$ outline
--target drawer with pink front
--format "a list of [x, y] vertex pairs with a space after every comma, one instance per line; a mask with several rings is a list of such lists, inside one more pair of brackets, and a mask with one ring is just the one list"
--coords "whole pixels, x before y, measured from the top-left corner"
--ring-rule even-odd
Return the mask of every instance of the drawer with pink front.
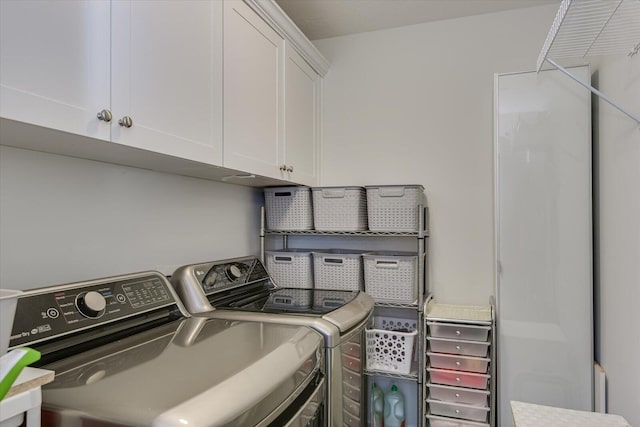
[[427, 370], [429, 373], [429, 377], [432, 383], [480, 389], [486, 390], [488, 387], [490, 375], [488, 374], [483, 374], [434, 368], [428, 365]]

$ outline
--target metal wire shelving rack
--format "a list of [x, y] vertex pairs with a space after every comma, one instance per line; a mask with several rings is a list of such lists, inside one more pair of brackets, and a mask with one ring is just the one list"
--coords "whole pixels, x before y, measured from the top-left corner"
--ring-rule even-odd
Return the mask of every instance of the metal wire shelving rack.
[[260, 245], [261, 258], [264, 263], [265, 256], [265, 238], [271, 236], [282, 238], [281, 245], [283, 249], [289, 248], [289, 236], [333, 236], [379, 238], [388, 238], [399, 237], [416, 239], [417, 245], [418, 272], [415, 285], [418, 290], [418, 297], [413, 303], [375, 302], [375, 309], [402, 309], [411, 310], [417, 317], [416, 325], [418, 332], [414, 346], [417, 357], [412, 364], [411, 371], [407, 374], [402, 374], [378, 370], [370, 370], [364, 369], [364, 375], [369, 378], [376, 377], [381, 377], [405, 381], [415, 382], [417, 391], [416, 413], [417, 417], [417, 425], [420, 426], [424, 415], [422, 411], [424, 398], [423, 391], [423, 377], [426, 351], [423, 347], [425, 342], [424, 338], [425, 334], [423, 316], [424, 301], [428, 287], [426, 276], [428, 259], [427, 252], [427, 242], [429, 235], [428, 221], [429, 217], [427, 206], [417, 206], [418, 214], [418, 223], [417, 230], [412, 232], [398, 231], [373, 231], [369, 230], [357, 231], [331, 231], [309, 230], [270, 230], [265, 227], [265, 211], [263, 206], [261, 214]]

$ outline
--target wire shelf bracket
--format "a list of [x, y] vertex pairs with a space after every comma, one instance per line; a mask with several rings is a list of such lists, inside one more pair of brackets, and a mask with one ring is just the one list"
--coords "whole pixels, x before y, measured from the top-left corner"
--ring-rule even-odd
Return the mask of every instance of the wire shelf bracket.
[[629, 117], [640, 125], [640, 117], [630, 112], [587, 83], [583, 82], [557, 63], [556, 60], [566, 58], [585, 58], [589, 56], [627, 53], [629, 57], [635, 56], [640, 50], [640, 0], [563, 0], [557, 13], [537, 60], [537, 72], [547, 62], [560, 71]]

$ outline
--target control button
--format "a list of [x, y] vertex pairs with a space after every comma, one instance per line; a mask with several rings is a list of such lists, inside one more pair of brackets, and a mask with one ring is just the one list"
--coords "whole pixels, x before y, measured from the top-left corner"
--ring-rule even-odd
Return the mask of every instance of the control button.
[[233, 264], [228, 266], [227, 266], [225, 270], [226, 275], [229, 280], [234, 281], [236, 280], [242, 276], [242, 272], [238, 266], [239, 265]]
[[102, 379], [106, 376], [106, 372], [105, 370], [101, 370], [89, 376], [86, 380], [86, 384], [89, 385], [96, 383]]
[[218, 273], [212, 269], [208, 273], [205, 277], [201, 279], [201, 284], [206, 287], [213, 287], [218, 277]]
[[103, 295], [95, 291], [91, 291], [78, 295], [76, 298], [76, 306], [79, 312], [86, 317], [91, 318], [97, 318], [103, 315], [106, 305], [106, 301]]
[[52, 319], [55, 319], [59, 317], [59, 312], [57, 309], [53, 308], [49, 308], [46, 312], [47, 316]]
[[122, 294], [117, 294], [116, 296], [116, 300], [121, 303], [125, 303], [126, 301], [126, 297]]
[[90, 365], [81, 372], [75, 379], [75, 383], [79, 385], [81, 384], [85, 384], [89, 385], [98, 382], [107, 376], [107, 371], [106, 366], [104, 362], [100, 362], [96, 364]]

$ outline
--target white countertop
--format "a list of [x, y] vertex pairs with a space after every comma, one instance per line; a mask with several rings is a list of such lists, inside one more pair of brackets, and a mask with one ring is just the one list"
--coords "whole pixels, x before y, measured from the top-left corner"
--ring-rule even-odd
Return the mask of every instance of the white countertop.
[[533, 404], [515, 401], [511, 401], [511, 405], [515, 427], [624, 427], [630, 427], [630, 425], [623, 417], [616, 415], [566, 409]]
[[32, 389], [36, 388], [53, 381], [55, 375], [53, 371], [30, 367], [24, 367], [5, 396], [7, 398]]
[[55, 373], [52, 371], [29, 367], [25, 367], [20, 373], [5, 396], [0, 403], [0, 427], [14, 426], [21, 425], [25, 420], [27, 426], [41, 426], [40, 414], [41, 396], [41, 386], [54, 380]]

